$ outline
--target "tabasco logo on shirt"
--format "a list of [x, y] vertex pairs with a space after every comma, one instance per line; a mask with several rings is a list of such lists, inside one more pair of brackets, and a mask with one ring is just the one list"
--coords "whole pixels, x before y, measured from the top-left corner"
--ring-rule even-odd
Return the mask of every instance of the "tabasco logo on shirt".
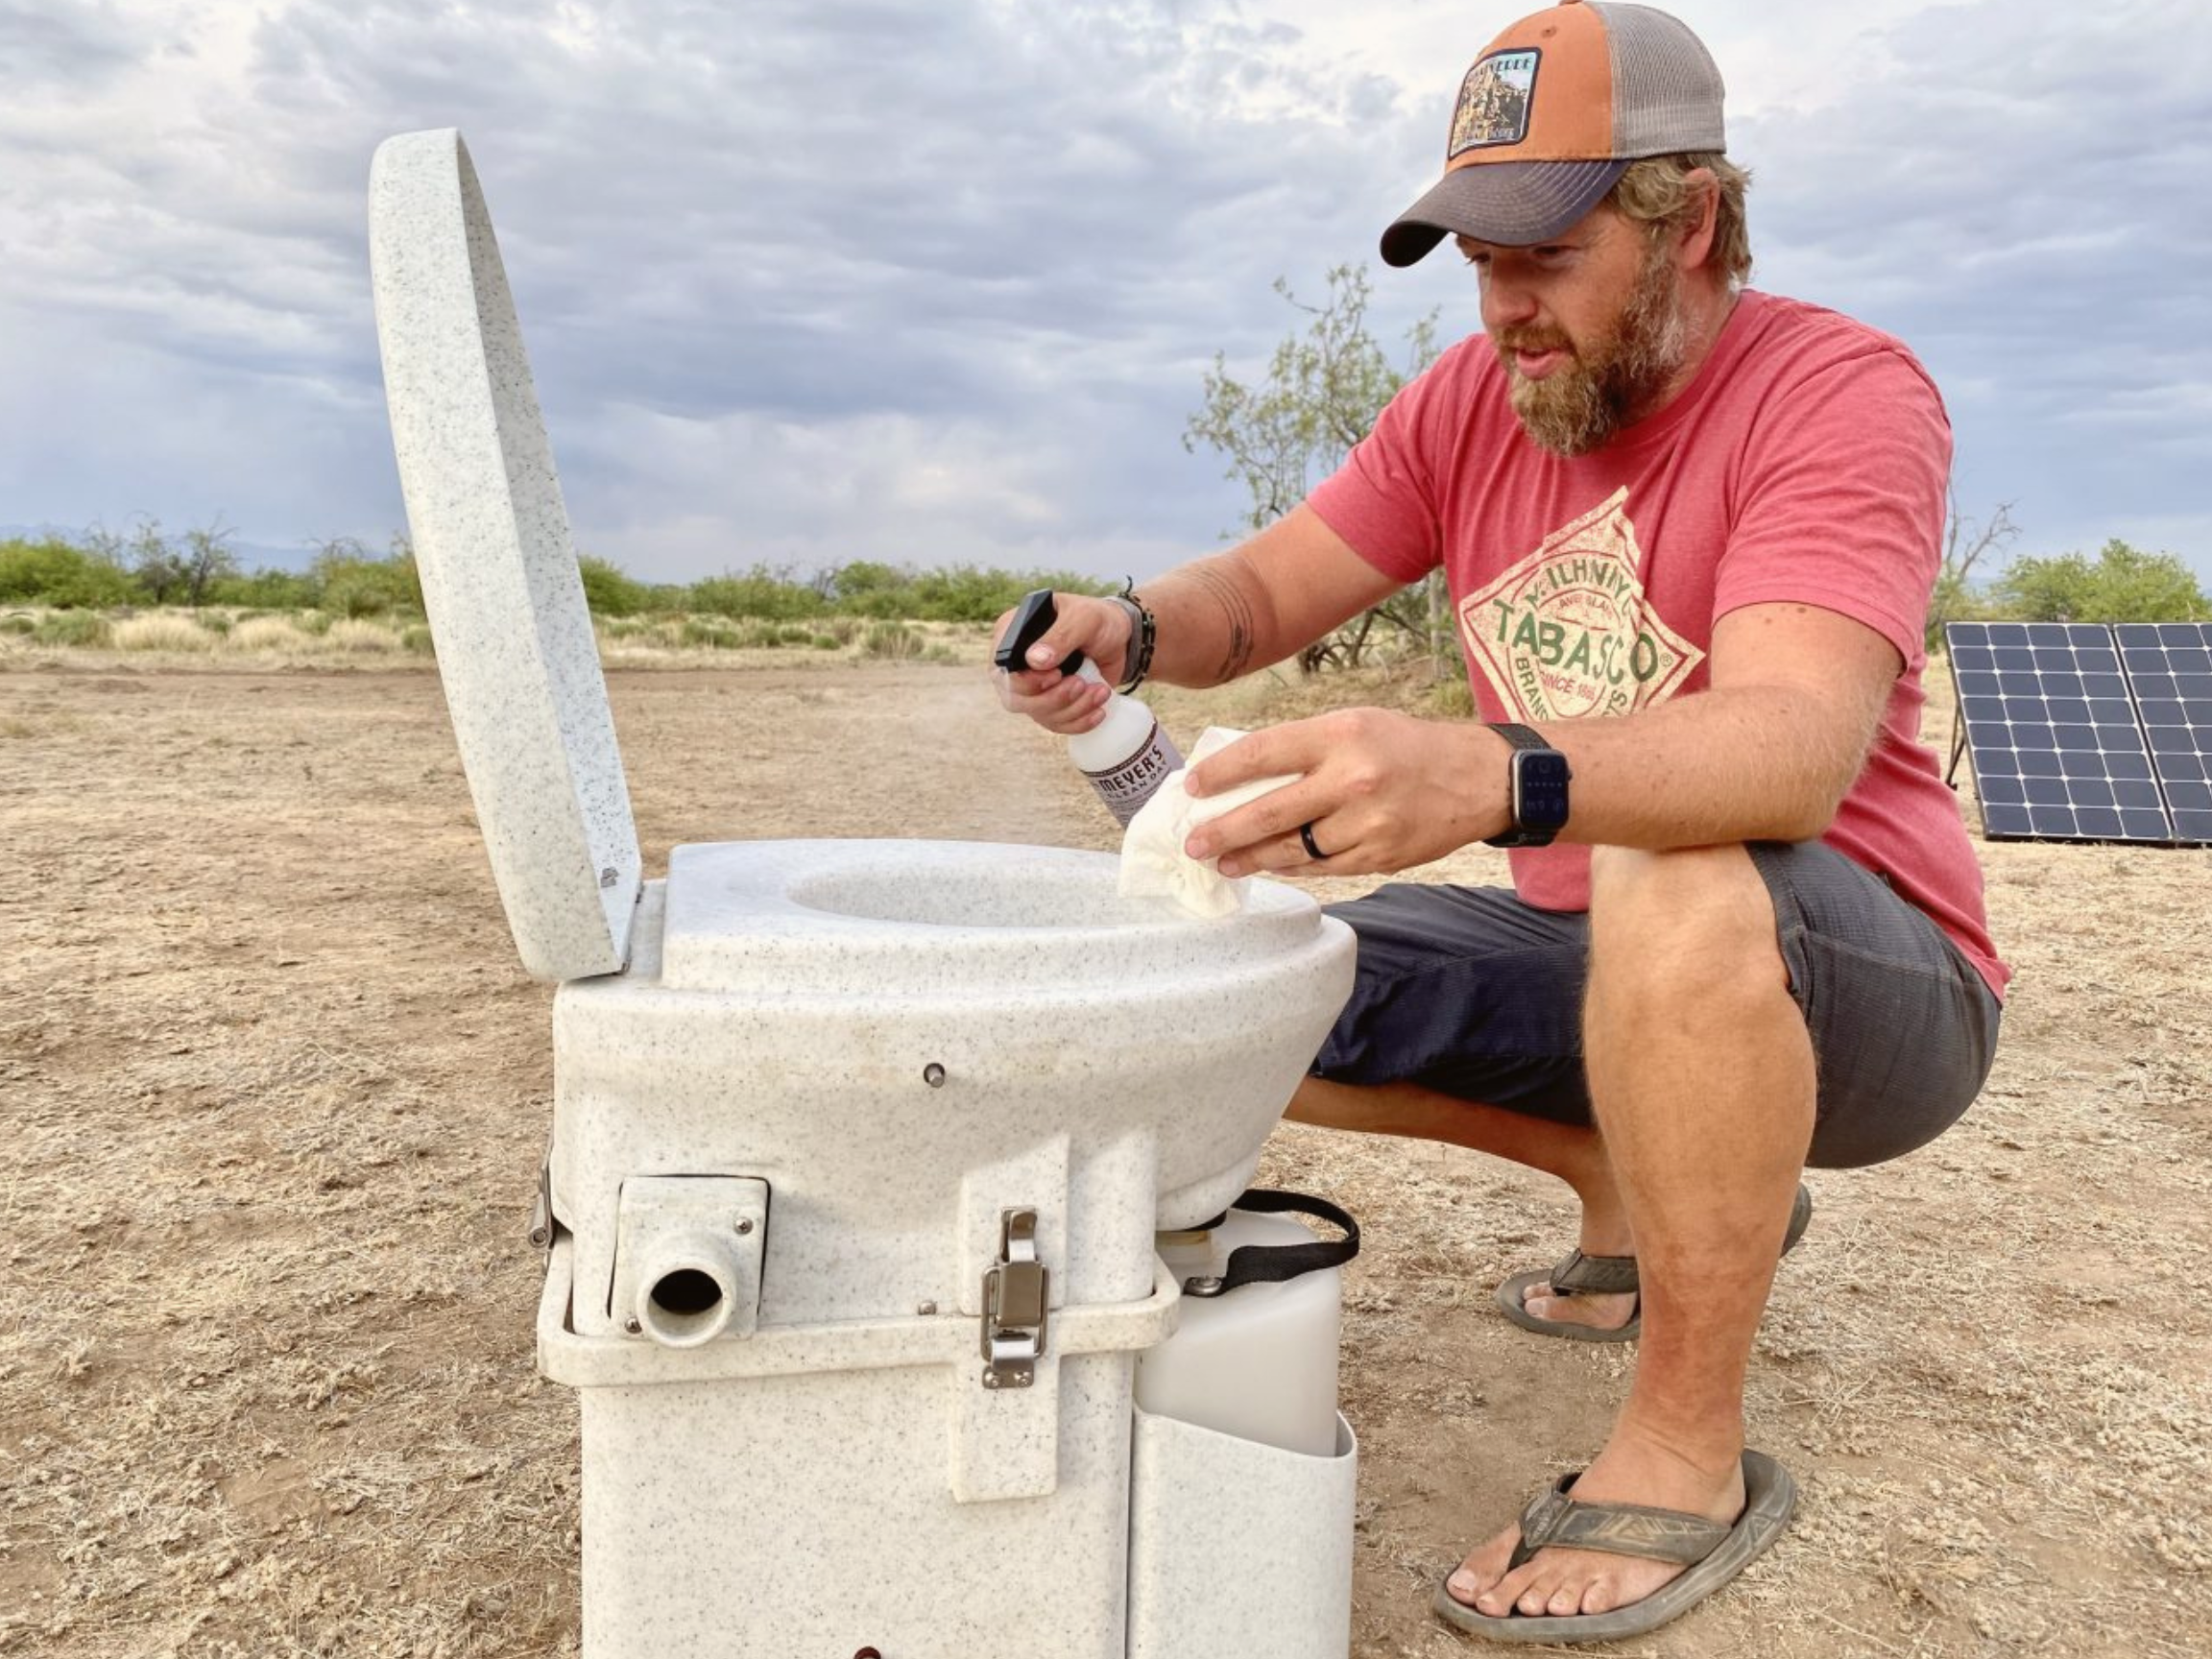
[[1641, 576], [1645, 558], [1626, 510], [1625, 487], [1590, 513], [1550, 535], [1537, 549], [1458, 605], [1459, 627], [1470, 661], [1478, 663], [1506, 708], [1527, 720], [1625, 714], [1670, 698], [1704, 659], [1703, 652], [1672, 631], [1647, 603]]

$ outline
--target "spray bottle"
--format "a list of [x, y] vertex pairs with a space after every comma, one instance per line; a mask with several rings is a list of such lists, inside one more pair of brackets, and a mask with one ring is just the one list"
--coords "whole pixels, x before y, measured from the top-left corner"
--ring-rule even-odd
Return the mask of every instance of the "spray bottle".
[[[1146, 705], [1117, 691], [1107, 700], [1104, 717], [1096, 727], [1069, 738], [1069, 755], [1089, 780], [1123, 829], [1140, 808], [1184, 760]], [[1027, 670], [1026, 651], [1057, 621], [1051, 589], [1030, 591], [1020, 605], [994, 660], [998, 667], [1015, 672]], [[1070, 651], [1059, 665], [1062, 672], [1103, 685], [1103, 674], [1079, 651]]]

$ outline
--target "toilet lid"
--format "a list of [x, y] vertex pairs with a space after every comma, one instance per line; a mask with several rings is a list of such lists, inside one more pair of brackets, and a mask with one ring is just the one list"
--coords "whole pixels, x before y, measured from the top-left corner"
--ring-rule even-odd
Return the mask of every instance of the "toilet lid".
[[536, 977], [559, 981], [617, 972], [624, 964], [642, 872], [634, 821], [565, 511], [490, 218], [466, 147], [455, 130], [397, 135], [378, 148], [371, 174], [371, 251], [374, 305], [398, 469], [441, 677], [501, 898], [524, 966]]

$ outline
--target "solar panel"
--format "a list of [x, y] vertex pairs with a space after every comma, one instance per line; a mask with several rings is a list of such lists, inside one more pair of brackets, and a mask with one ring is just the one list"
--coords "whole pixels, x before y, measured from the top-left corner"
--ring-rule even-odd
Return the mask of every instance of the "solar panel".
[[2104, 625], [2054, 623], [1954, 623], [1945, 625], [1965, 742], [1970, 746], [1987, 839], [2103, 840], [2170, 844], [2176, 837], [2112, 630]]
[[2212, 842], [2212, 623], [2151, 623], [2118, 625], [2114, 630], [2124, 668], [2134, 695], [2156, 777], [2165, 797], [2178, 842]]

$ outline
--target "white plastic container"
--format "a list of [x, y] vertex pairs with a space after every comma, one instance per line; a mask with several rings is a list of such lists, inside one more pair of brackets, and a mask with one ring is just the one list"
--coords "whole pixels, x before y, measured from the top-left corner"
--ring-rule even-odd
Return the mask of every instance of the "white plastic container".
[[1338, 1438], [1337, 1392], [1341, 1293], [1341, 1269], [1320, 1268], [1282, 1283], [1249, 1283], [1216, 1297], [1190, 1293], [1190, 1281], [1223, 1278], [1231, 1251], [1247, 1244], [1272, 1247], [1311, 1243], [1314, 1235], [1290, 1216], [1232, 1211], [1213, 1231], [1160, 1234], [1158, 1253], [1185, 1292], [1177, 1330], [1169, 1339], [1139, 1357], [1135, 1401], [1146, 1412], [1317, 1458], [1335, 1455]]

